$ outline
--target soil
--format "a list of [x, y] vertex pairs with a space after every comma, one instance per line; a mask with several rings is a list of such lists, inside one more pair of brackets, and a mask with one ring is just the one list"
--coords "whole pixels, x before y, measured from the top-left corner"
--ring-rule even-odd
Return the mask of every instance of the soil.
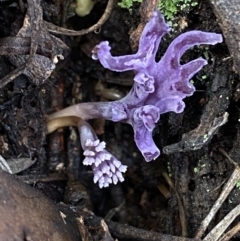
[[[91, 50], [100, 41], [107, 40], [111, 43], [113, 55], [125, 55], [133, 52], [129, 38], [141, 21], [139, 10], [140, 3], [134, 3], [132, 11], [122, 9], [115, 5], [108, 20], [96, 31], [77, 37], [54, 35], [58, 38], [56, 50], [50, 50], [64, 55], [64, 60], [60, 60], [49, 77], [42, 73], [42, 81], [37, 81], [30, 71], [23, 72], [0, 89], [0, 154], [7, 162], [14, 161], [13, 165], [33, 161], [29, 168], [20, 166], [16, 172], [18, 177], [43, 193], [56, 204], [62, 202], [81, 211], [88, 210], [94, 215], [105, 218], [109, 226], [110, 234], [119, 240], [161, 240], [151, 238], [156, 232], [176, 236], [193, 238], [203, 220], [208, 214], [234, 169], [234, 165], [226, 157], [221, 150], [225, 151], [239, 165], [240, 148], [239, 103], [240, 93], [238, 72], [225, 42], [214, 46], [201, 46], [188, 51], [182, 58], [183, 63], [200, 56], [206, 58], [209, 63], [192, 80], [196, 88], [194, 95], [185, 99], [186, 107], [182, 114], [168, 113], [161, 116], [154, 133], [154, 141], [161, 151], [160, 157], [149, 163], [145, 162], [134, 142], [132, 128], [127, 124], [98, 120], [89, 121], [101, 139], [107, 143], [108, 150], [120, 159], [122, 163], [128, 166], [124, 182], [101, 189], [93, 183], [91, 170], [82, 164], [83, 157], [77, 129], [73, 127], [62, 128], [47, 136], [46, 124], [48, 115], [67, 106], [81, 102], [113, 100], [126, 95], [133, 85], [133, 73], [115, 73], [103, 68], [99, 62], [91, 59]], [[214, 13], [215, 7], [207, 0], [199, 0], [198, 5], [179, 12], [175, 20], [177, 25], [172, 32], [163, 38], [156, 58], [161, 58], [170, 42], [181, 33], [195, 29], [210, 32], [223, 33]], [[46, 1], [42, 3], [43, 18], [47, 21], [62, 27], [76, 30], [87, 29], [97, 22], [104, 12], [108, 1], [98, 1], [89, 15], [81, 18], [73, 15], [68, 6], [71, 1]], [[28, 3], [23, 2], [21, 7], [17, 2], [5, 0], [0, 2], [0, 37], [16, 36], [16, 32], [21, 28]], [[205, 235], [232, 210], [240, 202], [240, 190], [236, 187], [232, 191], [206, 230]], [[2, 50], [4, 45], [0, 40], [0, 79], [20, 67], [23, 59], [17, 61]], [[140, 239], [134, 232], [119, 234], [112, 232], [110, 221], [125, 225], [126, 229], [132, 227], [149, 231], [150, 238]], [[99, 237], [87, 221], [86, 225], [93, 240], [112, 240]], [[21, 57], [24, 50], [18, 41], [11, 53]], [[239, 236], [237, 233], [231, 240], [238, 240]], [[59, 48], [65, 43], [68, 48]], [[30, 36], [24, 32], [26, 39]], [[238, 222], [236, 220], [230, 227]], [[164, 236], [162, 240], [168, 240]]]

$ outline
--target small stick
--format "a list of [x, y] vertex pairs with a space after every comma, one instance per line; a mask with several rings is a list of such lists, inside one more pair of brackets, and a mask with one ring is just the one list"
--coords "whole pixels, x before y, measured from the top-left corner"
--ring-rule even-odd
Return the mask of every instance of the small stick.
[[175, 193], [175, 194], [177, 198], [179, 209], [179, 215], [182, 231], [182, 235], [183, 237], [187, 237], [188, 236], [186, 222], [186, 217], [184, 207], [180, 197], [171, 179], [167, 173], [165, 172], [162, 173], [162, 174], [165, 179], [170, 187], [171, 188], [172, 188]]
[[231, 239], [234, 235], [240, 231], [240, 221], [239, 223], [226, 233], [223, 237], [218, 240], [220, 241], [227, 241]]
[[107, 214], [106, 214], [104, 218], [106, 221], [110, 221], [113, 217], [114, 215], [120, 211], [121, 211], [121, 210], [125, 205], [125, 199], [120, 205], [116, 207], [109, 210]]
[[49, 32], [57, 34], [61, 34], [69, 36], [77, 36], [84, 35], [97, 30], [98, 29], [104, 24], [109, 17], [112, 11], [114, 4], [115, 0], [109, 0], [104, 13], [97, 23], [91, 26], [90, 28], [81, 30], [79, 31], [71, 30], [60, 27], [57, 26], [51, 23], [44, 21], [44, 23], [46, 26]]
[[197, 232], [196, 233], [195, 238], [199, 238], [200, 239], [207, 228], [209, 224], [228, 196], [229, 194], [235, 186], [237, 182], [240, 178], [240, 168], [223, 149], [219, 149], [224, 156], [235, 166], [235, 168], [227, 183], [225, 185], [220, 195], [214, 204], [208, 215], [206, 217], [202, 222]]
[[239, 214], [240, 216], [240, 204], [238, 204], [235, 208], [224, 217], [221, 222], [218, 223], [211, 231], [203, 240], [204, 241], [210, 241], [214, 240], [215, 241], [219, 240], [220, 237], [223, 233], [234, 220]]

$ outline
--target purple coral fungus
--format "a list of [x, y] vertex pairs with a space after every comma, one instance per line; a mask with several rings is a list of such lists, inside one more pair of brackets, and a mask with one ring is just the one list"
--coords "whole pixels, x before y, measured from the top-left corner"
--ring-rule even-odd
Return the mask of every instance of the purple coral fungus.
[[[160, 154], [159, 150], [152, 139], [152, 132], [156, 124], [159, 120], [161, 114], [171, 111], [178, 113], [183, 112], [185, 105], [183, 99], [194, 94], [195, 88], [189, 81], [207, 62], [204, 58], [199, 58], [182, 65], [180, 63], [181, 56], [189, 49], [195, 45], [206, 44], [214, 45], [222, 41], [221, 34], [203, 32], [201, 31], [192, 31], [184, 33], [179, 36], [171, 43], [166, 52], [160, 61], [156, 63], [155, 58], [161, 38], [170, 30], [163, 17], [159, 11], [155, 11], [152, 17], [145, 27], [141, 36], [137, 53], [125, 56], [113, 57], [110, 52], [111, 48], [107, 41], [102, 42], [95, 47], [93, 51], [93, 59], [98, 59], [103, 66], [113, 71], [121, 72], [131, 70], [135, 72], [134, 84], [131, 90], [123, 99], [111, 102], [83, 103], [77, 104], [55, 113], [50, 116], [50, 119], [66, 116], [78, 116], [83, 119], [102, 118], [114, 121], [121, 121], [132, 125], [134, 132], [134, 138], [137, 145], [147, 162], [157, 158]], [[118, 168], [119, 172], [125, 172], [125, 166], [121, 166], [115, 159], [116, 165], [108, 152], [102, 150], [104, 143], [99, 143], [95, 137], [85, 144], [85, 152], [86, 157], [84, 161], [85, 164], [93, 165], [94, 173], [94, 181], [98, 180], [100, 186], [107, 186], [111, 182], [115, 183], [123, 180], [119, 173], [113, 178], [110, 173], [114, 168]], [[82, 131], [80, 131], [81, 136], [87, 135]], [[110, 165], [113, 163], [114, 167]]]
[[106, 143], [99, 140], [96, 135], [94, 131], [89, 124], [82, 120], [78, 121], [78, 129], [79, 129], [81, 145], [84, 151], [85, 158], [82, 164], [91, 166], [93, 171], [94, 177], [94, 183], [98, 183], [100, 188], [107, 187], [112, 183], [117, 184], [119, 180], [120, 182], [124, 181], [122, 173], [125, 173], [127, 169], [127, 166], [121, 164], [121, 162], [115, 158], [112, 154], [105, 150]]
[[161, 38], [170, 30], [163, 17], [159, 11], [155, 11], [152, 17], [145, 27], [140, 39], [138, 52], [131, 55], [117, 57], [113, 57], [110, 52], [111, 49], [107, 41], [102, 42], [93, 49], [93, 59], [98, 59], [104, 67], [114, 71], [122, 72], [123, 71], [133, 70], [135, 74], [133, 87], [127, 96], [122, 99], [111, 104], [112, 113], [111, 120], [116, 121], [123, 121], [132, 125], [135, 133], [135, 141], [139, 149], [147, 161], [151, 161], [159, 156], [160, 152], [156, 146], [152, 139], [152, 132], [161, 114], [171, 111], [178, 113], [182, 112], [185, 106], [183, 99], [194, 94], [195, 88], [189, 81], [207, 62], [205, 59], [199, 58], [183, 65], [180, 64], [180, 59], [184, 52], [195, 45], [206, 44], [215, 44], [223, 41], [220, 34], [197, 31], [192, 31], [184, 33], [179, 36], [173, 41], [160, 61], [156, 63], [155, 58]]

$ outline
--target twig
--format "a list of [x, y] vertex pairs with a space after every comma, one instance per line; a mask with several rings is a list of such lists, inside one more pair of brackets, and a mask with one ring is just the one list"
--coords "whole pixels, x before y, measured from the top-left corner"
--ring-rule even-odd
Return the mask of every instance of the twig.
[[44, 21], [45, 24], [49, 32], [57, 34], [61, 34], [71, 36], [77, 36], [84, 35], [97, 30], [98, 29], [104, 24], [110, 15], [112, 11], [114, 4], [115, 0], [108, 0], [108, 4], [107, 5], [104, 13], [97, 23], [90, 27], [90, 28], [79, 31], [71, 30], [60, 27], [57, 26], [51, 23]]
[[39, 182], [43, 183], [59, 181], [67, 181], [67, 177], [63, 174], [53, 173], [47, 175], [45, 174], [35, 174], [37, 173], [33, 174], [17, 176], [17, 178], [23, 182], [24, 182], [30, 185], [34, 185]]
[[25, 64], [19, 67], [14, 70], [9, 74], [5, 76], [5, 77], [1, 79], [0, 86], [0, 88], [2, 88], [13, 80], [17, 77], [23, 73], [26, 67], [26, 62]]
[[110, 221], [116, 213], [118, 213], [125, 205], [125, 199], [120, 205], [116, 207], [109, 210], [107, 214], [106, 214], [104, 218], [106, 221]]
[[109, 228], [111, 234], [112, 234], [118, 238], [122, 238], [125, 240], [145, 241], [199, 241], [199, 239], [193, 239], [182, 237], [178, 237], [170, 235], [159, 233], [153, 231], [149, 231], [137, 228], [131, 226], [118, 223], [110, 221], [106, 221], [107, 224]]
[[217, 241], [223, 233], [234, 220], [239, 214], [240, 216], [240, 204], [238, 204], [235, 208], [224, 217], [221, 222], [216, 225], [211, 231], [203, 240], [204, 241], [213, 241], [211, 240]]
[[172, 188], [176, 195], [178, 203], [179, 209], [179, 215], [181, 226], [182, 231], [182, 235], [183, 237], [187, 237], [189, 235], [187, 235], [186, 218], [184, 207], [180, 197], [171, 179], [166, 172], [163, 172], [162, 174], [165, 179], [170, 187], [171, 188]]
[[[200, 241], [199, 239], [180, 237], [160, 233], [152, 231], [145, 230], [133, 227], [125, 224], [121, 224], [116, 222], [110, 221], [106, 221], [105, 219], [105, 221], [108, 226], [110, 233], [114, 236], [119, 239], [129, 240], [140, 241]], [[96, 227], [100, 225], [102, 218], [96, 216], [88, 211], [78, 208], [77, 207], [76, 212], [78, 216], [83, 216], [84, 218], [84, 222], [87, 226], [91, 227], [92, 230], [96, 229]]]
[[202, 222], [197, 232], [196, 233], [195, 238], [201, 238], [203, 234], [207, 228], [209, 224], [219, 209], [222, 205], [224, 201], [225, 201], [229, 194], [235, 186], [237, 182], [240, 178], [240, 168], [229, 156], [224, 150], [220, 149], [220, 150], [228, 159], [231, 163], [235, 165], [235, 169], [230, 177], [228, 181], [225, 185], [220, 195], [214, 204], [208, 215], [206, 217]]
[[227, 241], [231, 239], [234, 235], [240, 231], [240, 221], [239, 223], [226, 233], [223, 237], [218, 240], [220, 241]]

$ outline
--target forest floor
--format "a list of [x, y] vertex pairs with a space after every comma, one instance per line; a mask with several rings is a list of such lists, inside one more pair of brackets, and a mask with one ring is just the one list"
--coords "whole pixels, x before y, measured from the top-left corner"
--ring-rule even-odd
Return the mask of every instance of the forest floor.
[[[83, 240], [112, 240], [110, 236], [119, 240], [189, 240], [194, 240], [193, 237], [217, 241], [221, 237], [206, 236], [225, 216], [240, 203], [240, 190], [237, 186], [237, 180], [240, 179], [238, 163], [240, 154], [239, 98], [240, 89], [238, 85], [239, 78], [233, 67], [233, 62], [225, 42], [212, 46], [202, 46], [191, 49], [182, 57], [183, 63], [198, 57], [206, 58], [208, 63], [192, 80], [196, 89], [194, 95], [184, 99], [186, 106], [183, 113], [167, 113], [162, 115], [154, 131], [154, 141], [161, 151], [161, 155], [155, 161], [146, 162], [134, 143], [133, 131], [130, 125], [101, 120], [91, 120], [91, 124], [101, 140], [106, 142], [108, 148], [123, 164], [128, 166], [124, 182], [101, 189], [93, 181], [92, 171], [82, 164], [83, 156], [77, 127], [61, 128], [51, 134], [47, 134], [47, 119], [49, 114], [75, 103], [112, 100], [124, 97], [131, 89], [134, 76], [132, 72], [117, 73], [104, 69], [98, 61], [92, 60], [91, 56], [93, 47], [103, 40], [109, 40], [113, 55], [118, 56], [133, 53], [136, 49], [138, 36], [128, 41], [139, 24], [145, 24], [139, 12], [140, 3], [134, 3], [131, 12], [114, 4], [105, 23], [94, 30], [78, 36], [68, 36], [41, 29], [40, 33], [33, 29], [42, 21], [39, 14], [43, 13], [43, 19], [53, 24], [78, 31], [90, 28], [101, 18], [109, 1], [98, 1], [89, 15], [82, 17], [75, 16], [69, 5], [72, 1], [43, 1], [37, 11], [37, 0], [32, 4], [3, 0], [0, 4], [0, 96], [0, 157], [9, 164], [19, 178], [40, 191], [56, 204], [63, 203], [77, 209], [85, 219], [84, 228], [79, 231]], [[199, 0], [197, 5], [178, 12], [174, 21], [173, 30], [163, 38], [157, 56], [160, 59], [173, 39], [181, 33], [192, 30], [223, 33], [213, 12], [213, 7], [208, 0]], [[105, 236], [90, 221], [88, 215], [100, 225], [98, 217], [102, 217], [107, 223], [110, 234]], [[237, 220], [232, 223], [228, 219], [218, 231], [222, 234], [235, 226], [237, 231], [230, 233], [236, 235], [231, 240], [239, 239]], [[211, 222], [200, 225], [207, 215], [213, 212], [212, 207], [220, 196], [224, 202], [213, 216]], [[59, 60], [54, 71], [48, 60], [57, 55], [65, 56], [63, 60]], [[148, 15], [156, 1], [147, 1], [142, 12]], [[23, 23], [27, 8], [31, 21]], [[234, 171], [232, 185], [225, 186]], [[36, 52], [43, 57], [33, 60]], [[219, 195], [225, 190], [226, 200]], [[230, 240], [230, 235], [221, 240]], [[55, 36], [54, 41], [48, 36]]]

